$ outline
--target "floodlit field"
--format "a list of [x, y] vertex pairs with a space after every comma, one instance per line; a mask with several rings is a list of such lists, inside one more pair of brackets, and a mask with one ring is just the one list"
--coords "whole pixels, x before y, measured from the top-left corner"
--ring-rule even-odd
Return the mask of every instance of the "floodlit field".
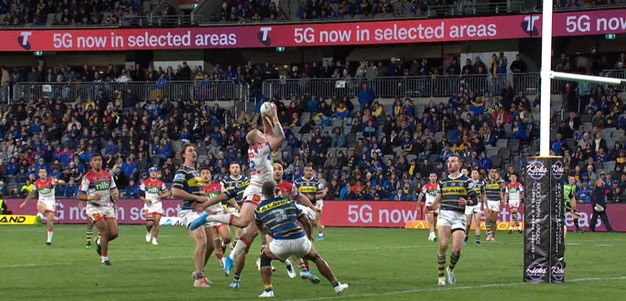
[[[436, 244], [426, 240], [428, 232], [424, 231], [397, 229], [362, 229], [326, 228], [326, 240], [315, 244], [341, 281], [350, 284], [348, 292], [339, 298], [357, 300], [589, 300], [623, 300], [626, 289], [626, 265], [623, 261], [626, 244], [626, 234], [569, 234], [566, 251], [566, 284], [536, 285], [522, 283], [523, 238], [521, 234], [498, 233], [498, 242], [483, 243], [481, 247], [467, 244], [457, 269], [457, 285], [437, 287]], [[0, 229], [0, 295], [3, 300], [155, 300], [254, 300], [263, 288], [254, 262], [259, 249], [257, 240], [249, 257], [249, 263], [242, 277], [242, 287], [234, 292], [228, 286], [232, 278], [225, 278], [214, 256], [208, 265], [208, 278], [214, 283], [211, 289], [193, 289], [190, 275], [193, 270], [191, 257], [193, 246], [184, 228], [163, 227], [158, 248], [144, 242], [145, 228], [141, 226], [121, 226], [120, 238], [112, 243], [109, 255], [113, 266], [103, 268], [94, 249], [85, 249], [84, 226], [57, 225], [53, 247], [44, 247], [46, 227], [5, 226]], [[301, 279], [289, 279], [280, 263], [274, 263], [279, 268], [274, 277], [274, 290], [278, 300], [326, 300], [338, 298], [325, 280], [317, 286]]]

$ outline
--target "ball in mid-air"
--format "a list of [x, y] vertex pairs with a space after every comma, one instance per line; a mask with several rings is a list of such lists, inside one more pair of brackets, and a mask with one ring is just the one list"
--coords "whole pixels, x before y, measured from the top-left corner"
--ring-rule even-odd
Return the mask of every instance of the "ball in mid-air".
[[271, 102], [265, 102], [261, 105], [260, 109], [260, 113], [263, 115], [266, 115], [271, 111], [272, 107], [272, 106]]

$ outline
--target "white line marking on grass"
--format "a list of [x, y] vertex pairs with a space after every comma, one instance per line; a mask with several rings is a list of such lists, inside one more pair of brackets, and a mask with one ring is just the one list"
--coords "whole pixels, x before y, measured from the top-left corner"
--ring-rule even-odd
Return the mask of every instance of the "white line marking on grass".
[[[461, 286], [457, 286], [435, 287], [435, 283], [432, 287], [428, 288], [414, 289], [381, 293], [375, 293], [355, 295], [347, 295], [328, 297], [297, 299], [290, 299], [287, 301], [304, 301], [327, 300], [337, 299], [354, 298], [374, 297], [400, 295], [423, 292], [457, 290], [462, 290], [479, 289], [499, 287], [504, 287], [534, 285], [534, 284], [521, 282], [519, 283], [502, 283], [479, 285]], [[615, 277], [605, 277], [583, 278], [568, 280], [566, 278], [566, 282], [579, 282], [602, 281], [612, 281], [626, 280], [626, 276], [617, 276]]]
[[358, 251], [362, 250], [366, 251], [375, 250], [380, 250], [385, 249], [383, 250], [392, 249], [402, 249], [423, 248], [436, 248], [439, 246], [434, 244], [432, 245], [422, 245], [418, 246], [414, 245], [404, 246], [397, 246], [373, 247], [353, 248], [345, 248], [337, 249], [337, 251]]

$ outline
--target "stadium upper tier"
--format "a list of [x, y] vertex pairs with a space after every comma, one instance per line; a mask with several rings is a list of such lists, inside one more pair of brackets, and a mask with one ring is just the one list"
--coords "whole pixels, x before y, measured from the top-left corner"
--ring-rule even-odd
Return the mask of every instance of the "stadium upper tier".
[[[265, 23], [327, 21], [339, 21], [412, 18], [440, 18], [466, 16], [484, 16], [535, 13], [541, 10], [541, 1], [522, 0], [501, 1], [453, 0], [353, 0], [349, 1], [327, 0], [225, 0], [220, 4], [213, 1], [180, 1], [180, 3], [168, 0], [80, 0], [1, 0], [0, 5], [0, 26], [7, 27], [91, 27], [96, 26], [119, 27], [171, 27], [223, 23]], [[607, 1], [576, 0], [568, 1], [557, 1], [553, 8], [558, 11], [604, 9], [626, 6], [625, 0]]]

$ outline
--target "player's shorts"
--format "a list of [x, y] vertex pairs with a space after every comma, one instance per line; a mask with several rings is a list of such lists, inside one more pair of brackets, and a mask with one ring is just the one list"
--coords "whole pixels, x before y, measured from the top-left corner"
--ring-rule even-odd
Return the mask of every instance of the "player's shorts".
[[452, 231], [457, 230], [461, 230], [465, 231], [466, 227], [466, 219], [465, 215], [461, 212], [457, 212], [448, 210], [440, 210], [437, 220], [437, 226], [440, 227], [445, 226], [450, 227]]
[[[179, 214], [179, 217], [182, 225], [188, 228], [190, 224], [198, 218], [199, 218], [201, 214], [192, 210], [181, 210]], [[205, 227], [207, 226], [205, 223]]]
[[310, 252], [312, 245], [307, 237], [302, 237], [297, 239], [276, 239], [272, 240], [269, 244], [270, 251], [277, 257], [283, 261], [293, 255], [299, 258], [302, 258]]
[[465, 206], [465, 214], [467, 215], [477, 213], [482, 213], [481, 206], [479, 205], [475, 205], [471, 206]]
[[314, 205], [317, 208], [321, 210], [323, 210], [323, 204], [324, 206], [323, 200], [317, 200]]
[[512, 208], [519, 208], [520, 204], [520, 201], [518, 200], [509, 200], [508, 203], [509, 207]]
[[434, 200], [426, 200], [425, 203], [425, 207], [429, 207], [433, 205], [434, 204]]
[[56, 202], [53, 200], [40, 200], [39, 199], [38, 204], [40, 203], [43, 204], [46, 208], [45, 212], [48, 213], [48, 212], [55, 213], [56, 209]]
[[154, 214], [157, 214], [162, 216], [164, 213], [163, 207], [161, 202], [158, 202], [153, 204], [147, 205], [149, 204], [144, 204], [144, 215], [147, 217], [145, 218], [152, 217], [153, 217]]
[[317, 216], [317, 212], [316, 212], [310, 208], [300, 204], [296, 204], [296, 205], [309, 219], [314, 220], [315, 220]]
[[113, 207], [107, 206], [96, 207], [94, 206], [87, 206], [86, 211], [88, 216], [95, 222], [96, 222], [104, 218], [105, 219], [115, 219], [115, 211]]
[[255, 208], [261, 201], [265, 199], [262, 192], [262, 188], [259, 186], [254, 185], [250, 184], [244, 191], [243, 196], [243, 202], [244, 204], [249, 203], [253, 204]]
[[487, 203], [487, 208], [491, 211], [496, 212], [500, 212], [500, 208], [501, 202], [499, 201], [492, 201], [488, 200]]

